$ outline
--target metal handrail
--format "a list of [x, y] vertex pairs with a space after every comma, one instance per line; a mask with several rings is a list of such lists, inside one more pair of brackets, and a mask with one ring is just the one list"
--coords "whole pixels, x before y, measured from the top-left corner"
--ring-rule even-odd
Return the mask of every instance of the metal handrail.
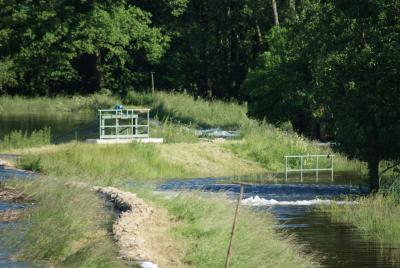
[[[301, 176], [301, 180], [303, 183], [303, 173], [307, 171], [315, 171], [316, 173], [316, 181], [318, 181], [319, 177], [319, 171], [331, 171], [331, 180], [333, 183], [334, 171], [334, 154], [316, 154], [312, 155], [290, 155], [284, 156], [285, 160], [285, 181], [287, 181], [289, 172], [300, 172]], [[321, 158], [322, 157], [326, 157], [331, 159], [331, 167], [329, 168], [319, 168], [319, 158]], [[300, 169], [291, 169], [288, 165], [288, 159], [290, 158], [295, 158], [299, 159], [300, 157]], [[316, 158], [316, 167], [314, 168], [304, 168], [304, 158]]]

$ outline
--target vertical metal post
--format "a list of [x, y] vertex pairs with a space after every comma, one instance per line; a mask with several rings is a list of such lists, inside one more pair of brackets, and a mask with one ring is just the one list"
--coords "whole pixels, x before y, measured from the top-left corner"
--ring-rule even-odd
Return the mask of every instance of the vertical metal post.
[[133, 114], [133, 110], [129, 111], [131, 112], [130, 115], [131, 119], [131, 123], [130, 127], [131, 131], [131, 136], [135, 135], [134, 134], [134, 121]]
[[118, 110], [115, 110], [115, 134], [117, 138], [119, 137], [118, 128], [118, 118], [117, 120], [118, 114]]
[[301, 176], [301, 182], [303, 182], [303, 156], [301, 156], [301, 164], [300, 168]]
[[237, 217], [240, 204], [241, 201], [243, 196], [244, 189], [244, 185], [242, 184], [240, 184], [240, 192], [239, 199], [238, 199], [234, 216], [230, 239], [228, 247], [227, 255], [226, 257], [225, 268], [229, 268], [229, 265], [231, 253], [232, 244], [235, 232], [236, 226]]
[[286, 155], [285, 157], [285, 180], [287, 183], [288, 176], [288, 172], [287, 168], [288, 160]]
[[316, 179], [317, 183], [319, 179], [318, 173], [319, 169], [318, 171], [319, 167], [319, 155], [317, 155], [316, 158]]

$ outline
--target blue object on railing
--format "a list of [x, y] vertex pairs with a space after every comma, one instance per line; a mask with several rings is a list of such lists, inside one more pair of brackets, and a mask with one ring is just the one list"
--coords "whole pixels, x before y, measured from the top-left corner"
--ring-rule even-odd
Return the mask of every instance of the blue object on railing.
[[122, 110], [123, 108], [123, 106], [121, 105], [116, 105], [115, 108], [115, 110]]

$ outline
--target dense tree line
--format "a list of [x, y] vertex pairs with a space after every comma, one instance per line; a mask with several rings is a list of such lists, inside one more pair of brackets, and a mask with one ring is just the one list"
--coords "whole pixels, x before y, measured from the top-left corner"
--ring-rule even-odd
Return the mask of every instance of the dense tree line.
[[340, 149], [350, 156], [358, 158], [368, 163], [371, 190], [379, 189], [379, 165], [383, 159], [398, 165], [400, 157], [400, 89], [400, 1], [392, 0], [347, 1], [337, 0], [335, 1], [303, 1], [303, 7], [296, 15], [286, 21], [283, 25], [272, 30], [268, 37], [269, 49], [260, 56], [258, 66], [251, 71], [243, 87], [249, 96], [249, 114], [259, 118], [264, 118], [275, 123], [290, 120], [298, 131], [305, 132], [313, 130], [317, 124], [317, 137], [322, 124], [338, 144]]
[[267, 48], [263, 38], [272, 25], [270, 6], [262, 0], [247, 1], [231, 0], [227, 1], [195, 0], [129, 1], [125, 0], [111, 1], [62, 1], [58, 0], [42, 1], [27, 1], [0, 1], [0, 92], [12, 94], [41, 95], [88, 93], [104, 89], [123, 94], [128, 89], [143, 89], [149, 86], [149, 72], [156, 72], [157, 86], [166, 89], [189, 90], [199, 95], [210, 95], [223, 98], [238, 97], [240, 85], [245, 78], [248, 67], [253, 63], [259, 52]]
[[400, 58], [400, 0], [267, 0], [181, 0], [139, 1], [119, 0], [90, 1], [84, 0], [62, 1], [0, 0], [0, 94], [48, 95], [67, 94], [86, 94], [106, 89], [123, 96], [130, 89], [143, 90], [150, 87], [150, 72], [155, 72], [156, 87], [171, 90], [185, 90], [197, 96], [248, 101], [249, 115], [277, 124], [290, 121], [297, 131], [315, 138], [324, 138], [337, 141], [340, 149], [353, 157], [357, 157], [368, 162], [372, 189], [378, 188], [378, 167], [381, 160], [398, 161], [400, 145], [398, 137], [400, 122], [399, 74]]

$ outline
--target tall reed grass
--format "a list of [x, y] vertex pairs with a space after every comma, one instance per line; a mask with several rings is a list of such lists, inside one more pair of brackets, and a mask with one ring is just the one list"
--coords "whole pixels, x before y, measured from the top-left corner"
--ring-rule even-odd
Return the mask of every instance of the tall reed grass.
[[225, 102], [217, 100], [211, 101], [207, 101], [200, 98], [196, 99], [184, 93], [170, 93], [158, 92], [154, 95], [146, 93], [132, 92], [128, 93], [124, 99], [124, 103], [129, 105], [144, 106], [149, 106], [153, 108], [153, 114], [155, 114], [162, 119], [167, 117], [181, 123], [190, 124], [201, 127], [238, 128], [243, 122], [247, 120], [246, 111], [246, 105], [240, 105], [234, 102]]
[[333, 204], [327, 207], [321, 209], [328, 212], [332, 220], [336, 222], [342, 222], [355, 225], [359, 230], [368, 236], [372, 236], [379, 239], [390, 241], [400, 241], [400, 204], [398, 199], [394, 196], [390, 195], [377, 194], [357, 199], [358, 204], [354, 205], [337, 205]]
[[115, 185], [122, 181], [136, 180], [145, 180], [191, 176], [191, 171], [180, 165], [177, 165], [160, 157], [159, 149], [154, 145], [134, 143], [130, 144], [110, 145], [102, 145], [79, 143], [72, 143], [59, 146], [51, 152], [45, 152], [33, 155], [27, 155], [21, 158], [19, 164], [20, 168], [36, 168], [48, 175], [67, 178], [90, 181], [103, 185]]
[[50, 144], [51, 136], [51, 129], [48, 127], [40, 130], [33, 131], [29, 136], [26, 131], [24, 132], [20, 130], [12, 131], [11, 133], [4, 136], [3, 140], [0, 141], [0, 151], [4, 150], [15, 149], [26, 148], [43, 145]]
[[56, 267], [124, 267], [123, 263], [119, 260], [117, 251], [111, 238], [110, 229], [112, 222], [112, 213], [107, 209], [105, 201], [100, 198], [88, 188], [65, 183], [51, 179], [37, 178], [34, 182], [14, 182], [15, 185], [35, 202], [35, 206], [27, 209], [17, 232], [7, 232], [5, 240], [16, 248], [18, 257], [30, 262], [43, 262]]
[[1, 116], [13, 116], [27, 114], [31, 114], [49, 116], [49, 115], [56, 116], [64, 116], [73, 113], [80, 114], [85, 113], [96, 114], [98, 109], [103, 108], [109, 108], [121, 101], [117, 98], [109, 95], [99, 94], [93, 94], [95, 95], [83, 96], [78, 96], [66, 97], [60, 96], [52, 98], [46, 97], [40, 97], [30, 98], [18, 96], [4, 96], [0, 97], [0, 112]]
[[[225, 146], [241, 157], [253, 160], [259, 162], [268, 170], [276, 172], [283, 172], [285, 167], [284, 155], [291, 155], [324, 154], [335, 154], [334, 167], [336, 171], [353, 171], [359, 173], [365, 169], [365, 165], [357, 161], [352, 161], [340, 154], [335, 153], [329, 148], [317, 146], [314, 142], [295, 133], [291, 133], [283, 131], [267, 123], [249, 120], [240, 129], [242, 141], [234, 143], [229, 143]], [[330, 167], [330, 159], [325, 159], [321, 158], [319, 167]], [[288, 163], [292, 168], [299, 167], [299, 163], [292, 159]], [[304, 167], [312, 168], [315, 164], [313, 161], [309, 160], [304, 163]]]

